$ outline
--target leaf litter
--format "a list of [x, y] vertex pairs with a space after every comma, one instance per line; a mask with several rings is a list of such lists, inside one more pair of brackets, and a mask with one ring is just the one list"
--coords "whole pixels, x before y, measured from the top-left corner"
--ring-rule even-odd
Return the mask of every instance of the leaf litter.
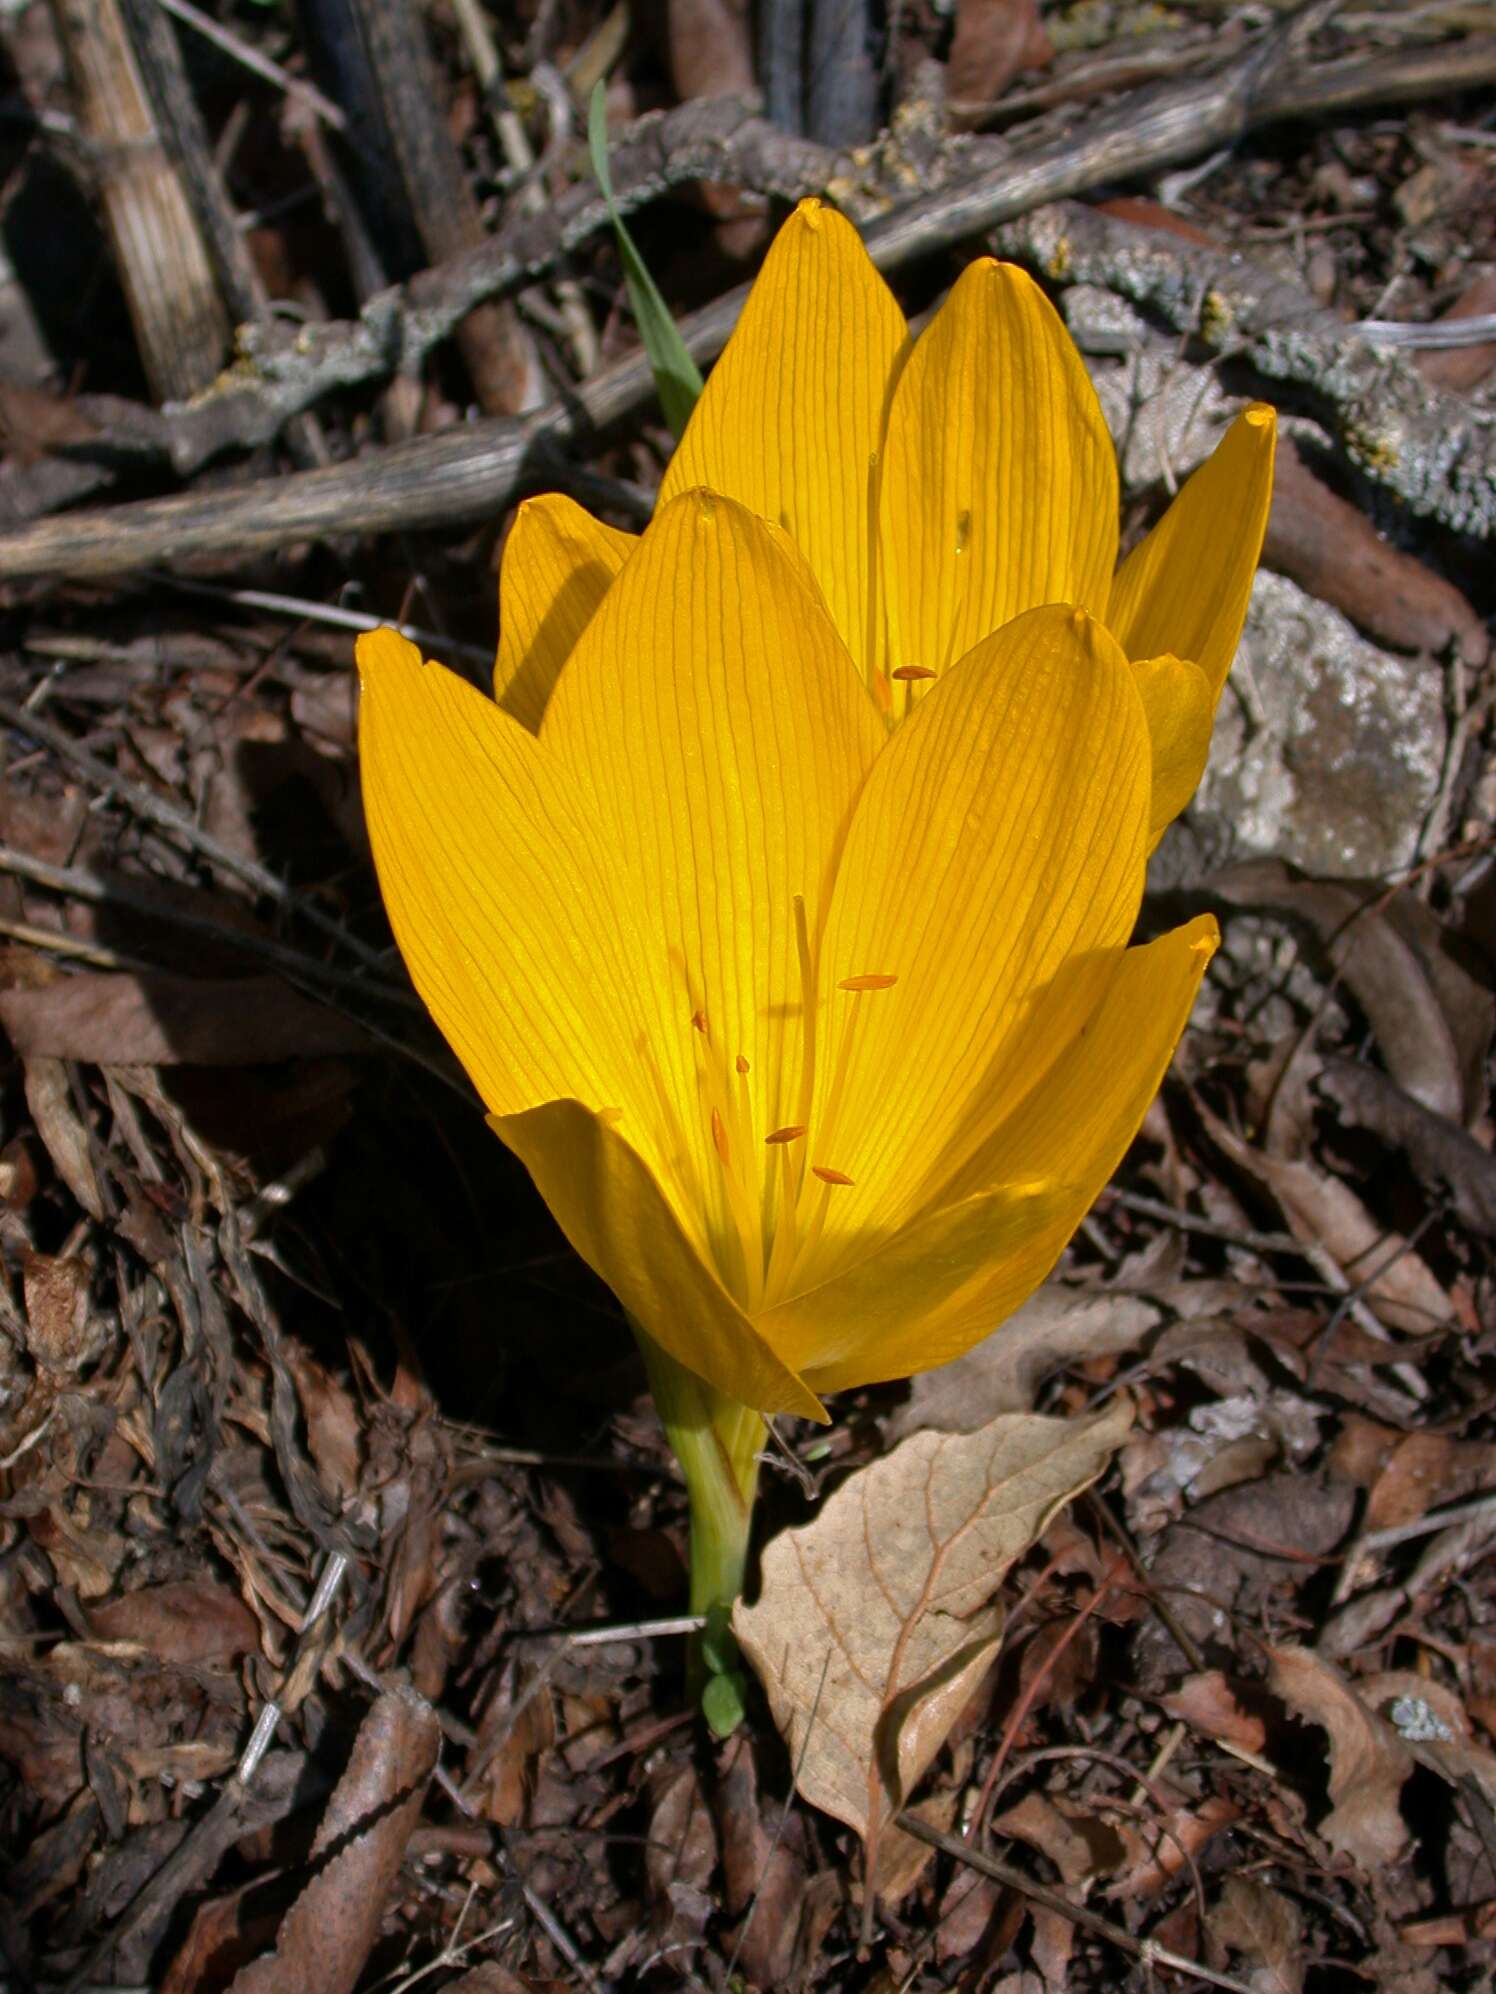
[[[1496, 933], [1486, 623], [1492, 599], [1480, 551], [1398, 509], [1301, 408], [1272, 531], [1280, 569], [1445, 694], [1448, 748], [1406, 871], [1329, 877], [1211, 840], [1159, 887], [1222, 914], [1225, 942], [1173, 1075], [1126, 1164], [1047, 1285], [997, 1337], [912, 1385], [847, 1394], [825, 1436], [786, 1422], [765, 1467], [763, 1550], [741, 1623], [767, 1684], [737, 1737], [713, 1746], [684, 1715], [680, 1635], [658, 1630], [684, 1596], [684, 1507], [613, 1310], [484, 1131], [392, 967], [356, 805], [347, 635], [315, 621], [352, 580], [377, 614], [430, 621], [479, 662], [493, 650], [492, 558], [502, 525], [306, 541], [175, 585], [9, 584], [0, 816], [0, 1961], [17, 1986], [456, 1988], [982, 1988], [1013, 1994], [1202, 1982], [1275, 1994], [1486, 1989], [1496, 1968], [1496, 1657], [1490, 1063]], [[1468, 97], [1244, 139], [1190, 186], [1155, 176], [1108, 211], [1130, 241], [1226, 246], [1314, 307], [1406, 322], [1490, 311], [1489, 150]], [[900, 20], [896, 127], [874, 148], [836, 154], [835, 186], [939, 184], [977, 149], [1082, 137], [1093, 98], [1252, 50], [1252, 9], [962, 5]], [[741, 87], [757, 66], [742, 8], [696, 6], [620, 57], [621, 16], [584, 8], [503, 45], [485, 82], [458, 9], [437, 21], [450, 120], [485, 198], [548, 196], [587, 171], [564, 128], [603, 74], [615, 122], [653, 105], [668, 70], [682, 96]], [[340, 303], [339, 169], [278, 88], [228, 56], [233, 86], [192, 75], [256, 224], [247, 238], [277, 299], [315, 325]], [[109, 279], [102, 311], [3, 387], [5, 500], [66, 505], [120, 477], [121, 410], [147, 420]], [[629, 220], [671, 306], [691, 306], [739, 281], [786, 167], [764, 139], [743, 180]], [[1170, 411], [1232, 400], [1251, 356], [1169, 336], [1164, 386], [1129, 412], [1129, 535], [1170, 489]], [[385, 391], [318, 405], [312, 460], [464, 421], [457, 359], [447, 354]], [[619, 266], [600, 234], [575, 246], [574, 276], [525, 294], [525, 332], [566, 382], [578, 299], [604, 361], [630, 350]], [[31, 5], [2, 26], [32, 121], [14, 158], [17, 225], [75, 112], [48, 13]], [[1330, 700], [1287, 770], [1312, 798], [1330, 775], [1374, 815], [1398, 789], [1399, 743], [1363, 767]], [[649, 422], [591, 444], [587, 470], [633, 524], [668, 446]], [[1414, 362], [1486, 423], [1494, 347], [1476, 340]], [[1399, 57], [1397, 9], [1321, 28], [1316, 55]], [[1031, 1499], [1000, 1521], [1000, 1439], [1024, 1455]], [[529, 165], [488, 124], [506, 74]], [[910, 1497], [957, 1461], [945, 1522]], [[954, 272], [934, 259], [900, 301], [921, 310]], [[1228, 694], [1262, 739], [1250, 656]], [[232, 498], [243, 467], [225, 460], [190, 492]], [[946, 149], [932, 61], [968, 134]], [[239, 9], [231, 30], [251, 45], [275, 27]]]

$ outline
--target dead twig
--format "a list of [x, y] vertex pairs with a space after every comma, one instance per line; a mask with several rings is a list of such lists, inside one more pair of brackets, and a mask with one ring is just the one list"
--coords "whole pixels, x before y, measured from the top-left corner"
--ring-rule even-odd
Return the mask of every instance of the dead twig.
[[220, 868], [328, 935], [383, 981], [390, 972], [384, 955], [349, 932], [343, 925], [293, 889], [268, 867], [230, 850], [195, 823], [187, 813], [149, 789], [120, 775], [56, 725], [13, 701], [0, 696], [0, 719], [18, 732], [37, 740], [103, 793], [115, 795], [126, 808]]
[[[104, 877], [82, 868], [54, 866], [13, 848], [0, 846], [0, 872], [10, 873], [54, 893], [92, 905], [118, 908], [194, 933], [268, 963], [300, 979], [373, 996], [419, 1013], [424, 1009], [408, 989], [327, 963], [278, 941], [238, 929], [172, 899], [146, 881], [136, 881], [119, 874]], [[37, 946], [95, 961], [108, 956], [107, 967], [144, 967], [60, 933], [37, 929], [20, 932], [21, 924], [9, 923], [8, 932]]]
[[1398, 349], [1366, 339], [1295, 284], [1230, 249], [1215, 250], [1066, 201], [1038, 208], [992, 231], [995, 251], [1039, 270], [1056, 284], [1099, 284], [1161, 316], [1179, 332], [1202, 340], [1223, 356], [1245, 361], [1265, 377], [1304, 386], [1327, 412], [1338, 441], [1360, 470], [1412, 508], [1459, 531], [1483, 535], [1496, 530], [1496, 418], [1465, 398], [1434, 389]]
[[1151, 1968], [1161, 1968], [1188, 1975], [1234, 1994], [1255, 1994], [1251, 1984], [1161, 1947], [1152, 1939], [1138, 1938], [1124, 1928], [1039, 1883], [1015, 1867], [968, 1846], [957, 1837], [941, 1832], [907, 1809], [897, 1815], [897, 1825], [908, 1834], [1117, 1947]]
[[[888, 147], [867, 166], [776, 130], [732, 100], [707, 100], [640, 122], [618, 149], [613, 167], [620, 206], [629, 212], [674, 187], [707, 178], [790, 199], [844, 185], [846, 210], [868, 226], [868, 248], [881, 268], [891, 271], [1064, 196], [1200, 155], [1260, 125], [1297, 114], [1312, 97], [1315, 70], [1292, 65], [1281, 75], [1265, 59], [1291, 46], [1283, 31], [1224, 74], [1147, 87], [1122, 99], [1087, 130], [1016, 152], [975, 139], [954, 139], [920, 167], [933, 190], [889, 215], [910, 163]], [[118, 573], [193, 552], [250, 552], [355, 524], [363, 532], [455, 524], [492, 516], [541, 485], [567, 482], [545, 451], [576, 445], [648, 404], [654, 383], [642, 356], [633, 356], [581, 386], [565, 406], [395, 446], [346, 465], [207, 498], [168, 498], [30, 526], [0, 536], [0, 576]], [[288, 418], [330, 392], [413, 369], [477, 302], [530, 287], [608, 222], [593, 188], [579, 184], [543, 215], [516, 214], [478, 249], [372, 298], [356, 323], [249, 330], [244, 366], [214, 394], [161, 414], [97, 398], [78, 405], [101, 429], [98, 447], [170, 463], [184, 475], [223, 450], [268, 441]], [[1392, 485], [1412, 504], [1445, 517], [1496, 507], [1496, 439], [1454, 419], [1467, 408], [1418, 383], [1426, 431], [1467, 438], [1460, 461], [1436, 451], [1420, 477]], [[1441, 47], [1437, 67], [1399, 56], [1407, 95], [1496, 80], [1496, 37]], [[691, 316], [682, 327], [693, 356], [704, 363], [721, 351], [747, 293], [738, 289]], [[1398, 85], [1385, 57], [1334, 66], [1338, 103], [1354, 99], [1358, 74], [1368, 103], [1386, 101]], [[1341, 327], [1341, 339], [1394, 378], [1418, 378]], [[1323, 351], [1314, 352], [1317, 387], [1325, 389]]]

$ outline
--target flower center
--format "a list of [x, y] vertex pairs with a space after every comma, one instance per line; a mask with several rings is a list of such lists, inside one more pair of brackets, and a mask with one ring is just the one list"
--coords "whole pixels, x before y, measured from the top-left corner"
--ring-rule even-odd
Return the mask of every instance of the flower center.
[[[796, 895], [794, 905], [800, 996], [801, 1052], [796, 1120], [764, 1131], [756, 1128], [749, 1059], [716, 1042], [707, 1010], [699, 1006], [690, 1021], [695, 1034], [700, 1097], [722, 1183], [730, 1225], [729, 1257], [737, 1263], [728, 1276], [750, 1313], [790, 1293], [821, 1241], [835, 1194], [855, 1180], [822, 1153], [818, 1136], [834, 1140], [864, 1002], [897, 984], [897, 975], [863, 970], [840, 979], [822, 1014], [803, 898]], [[832, 1043], [831, 1062], [816, 1109], [818, 1061], [824, 1057]], [[835, 1040], [823, 1043], [824, 1024], [832, 1025]]]

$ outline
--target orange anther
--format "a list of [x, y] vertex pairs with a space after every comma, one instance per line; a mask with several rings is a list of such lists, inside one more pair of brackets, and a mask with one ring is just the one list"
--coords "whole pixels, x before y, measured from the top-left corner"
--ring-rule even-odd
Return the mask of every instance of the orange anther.
[[806, 1132], [805, 1125], [787, 1125], [769, 1133], [765, 1138], [766, 1144], [784, 1144], [802, 1137]]
[[739, 1076], [746, 1077], [750, 1070], [750, 1064], [745, 1056], [740, 1053], [735, 1057], [735, 1068]]
[[700, 1034], [707, 1035], [708, 1023], [704, 1009], [697, 1009], [692, 1015], [690, 1023]]
[[933, 669], [918, 665], [904, 665], [892, 670], [891, 677], [895, 680], [906, 682], [929, 680], [933, 679], [938, 675]]
[[855, 1182], [848, 1175], [831, 1168], [813, 1164], [812, 1169], [813, 1174], [824, 1183], [834, 1186], [852, 1186]]
[[891, 987], [899, 980], [896, 974], [867, 973], [855, 975], [841, 980], [838, 987], [844, 991], [857, 992], [880, 990]]
[[727, 1134], [720, 1112], [714, 1107], [711, 1111], [711, 1130], [713, 1142], [719, 1156], [724, 1165], [730, 1165], [730, 1154]]

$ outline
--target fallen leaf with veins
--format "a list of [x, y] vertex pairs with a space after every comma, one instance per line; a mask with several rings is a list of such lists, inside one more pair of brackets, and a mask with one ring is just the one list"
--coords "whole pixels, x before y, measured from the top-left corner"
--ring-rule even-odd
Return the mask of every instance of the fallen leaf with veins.
[[776, 1724], [786, 1738], [801, 1796], [856, 1830], [871, 1851], [928, 1766], [994, 1657], [1002, 1636], [1005, 1610], [996, 1596], [1007, 1570], [1034, 1544], [1058, 1510], [1099, 1476], [1131, 1424], [1131, 1407], [1119, 1400], [1090, 1422], [1058, 1420], [1027, 1414], [1004, 1415], [970, 1435], [919, 1434], [841, 1485], [810, 1524], [778, 1535], [765, 1550], [760, 1599], [733, 1612], [734, 1631], [765, 1687]]
[[1305, 1648], [1288, 1646], [1268, 1649], [1272, 1667], [1270, 1686], [1294, 1711], [1325, 1730], [1329, 1738], [1330, 1767], [1328, 1785], [1333, 1810], [1319, 1826], [1319, 1833], [1333, 1848], [1368, 1868], [1389, 1864], [1401, 1855], [1409, 1839], [1399, 1804], [1400, 1791], [1413, 1766], [1413, 1758], [1393, 1730], [1362, 1699], [1336, 1668]]

